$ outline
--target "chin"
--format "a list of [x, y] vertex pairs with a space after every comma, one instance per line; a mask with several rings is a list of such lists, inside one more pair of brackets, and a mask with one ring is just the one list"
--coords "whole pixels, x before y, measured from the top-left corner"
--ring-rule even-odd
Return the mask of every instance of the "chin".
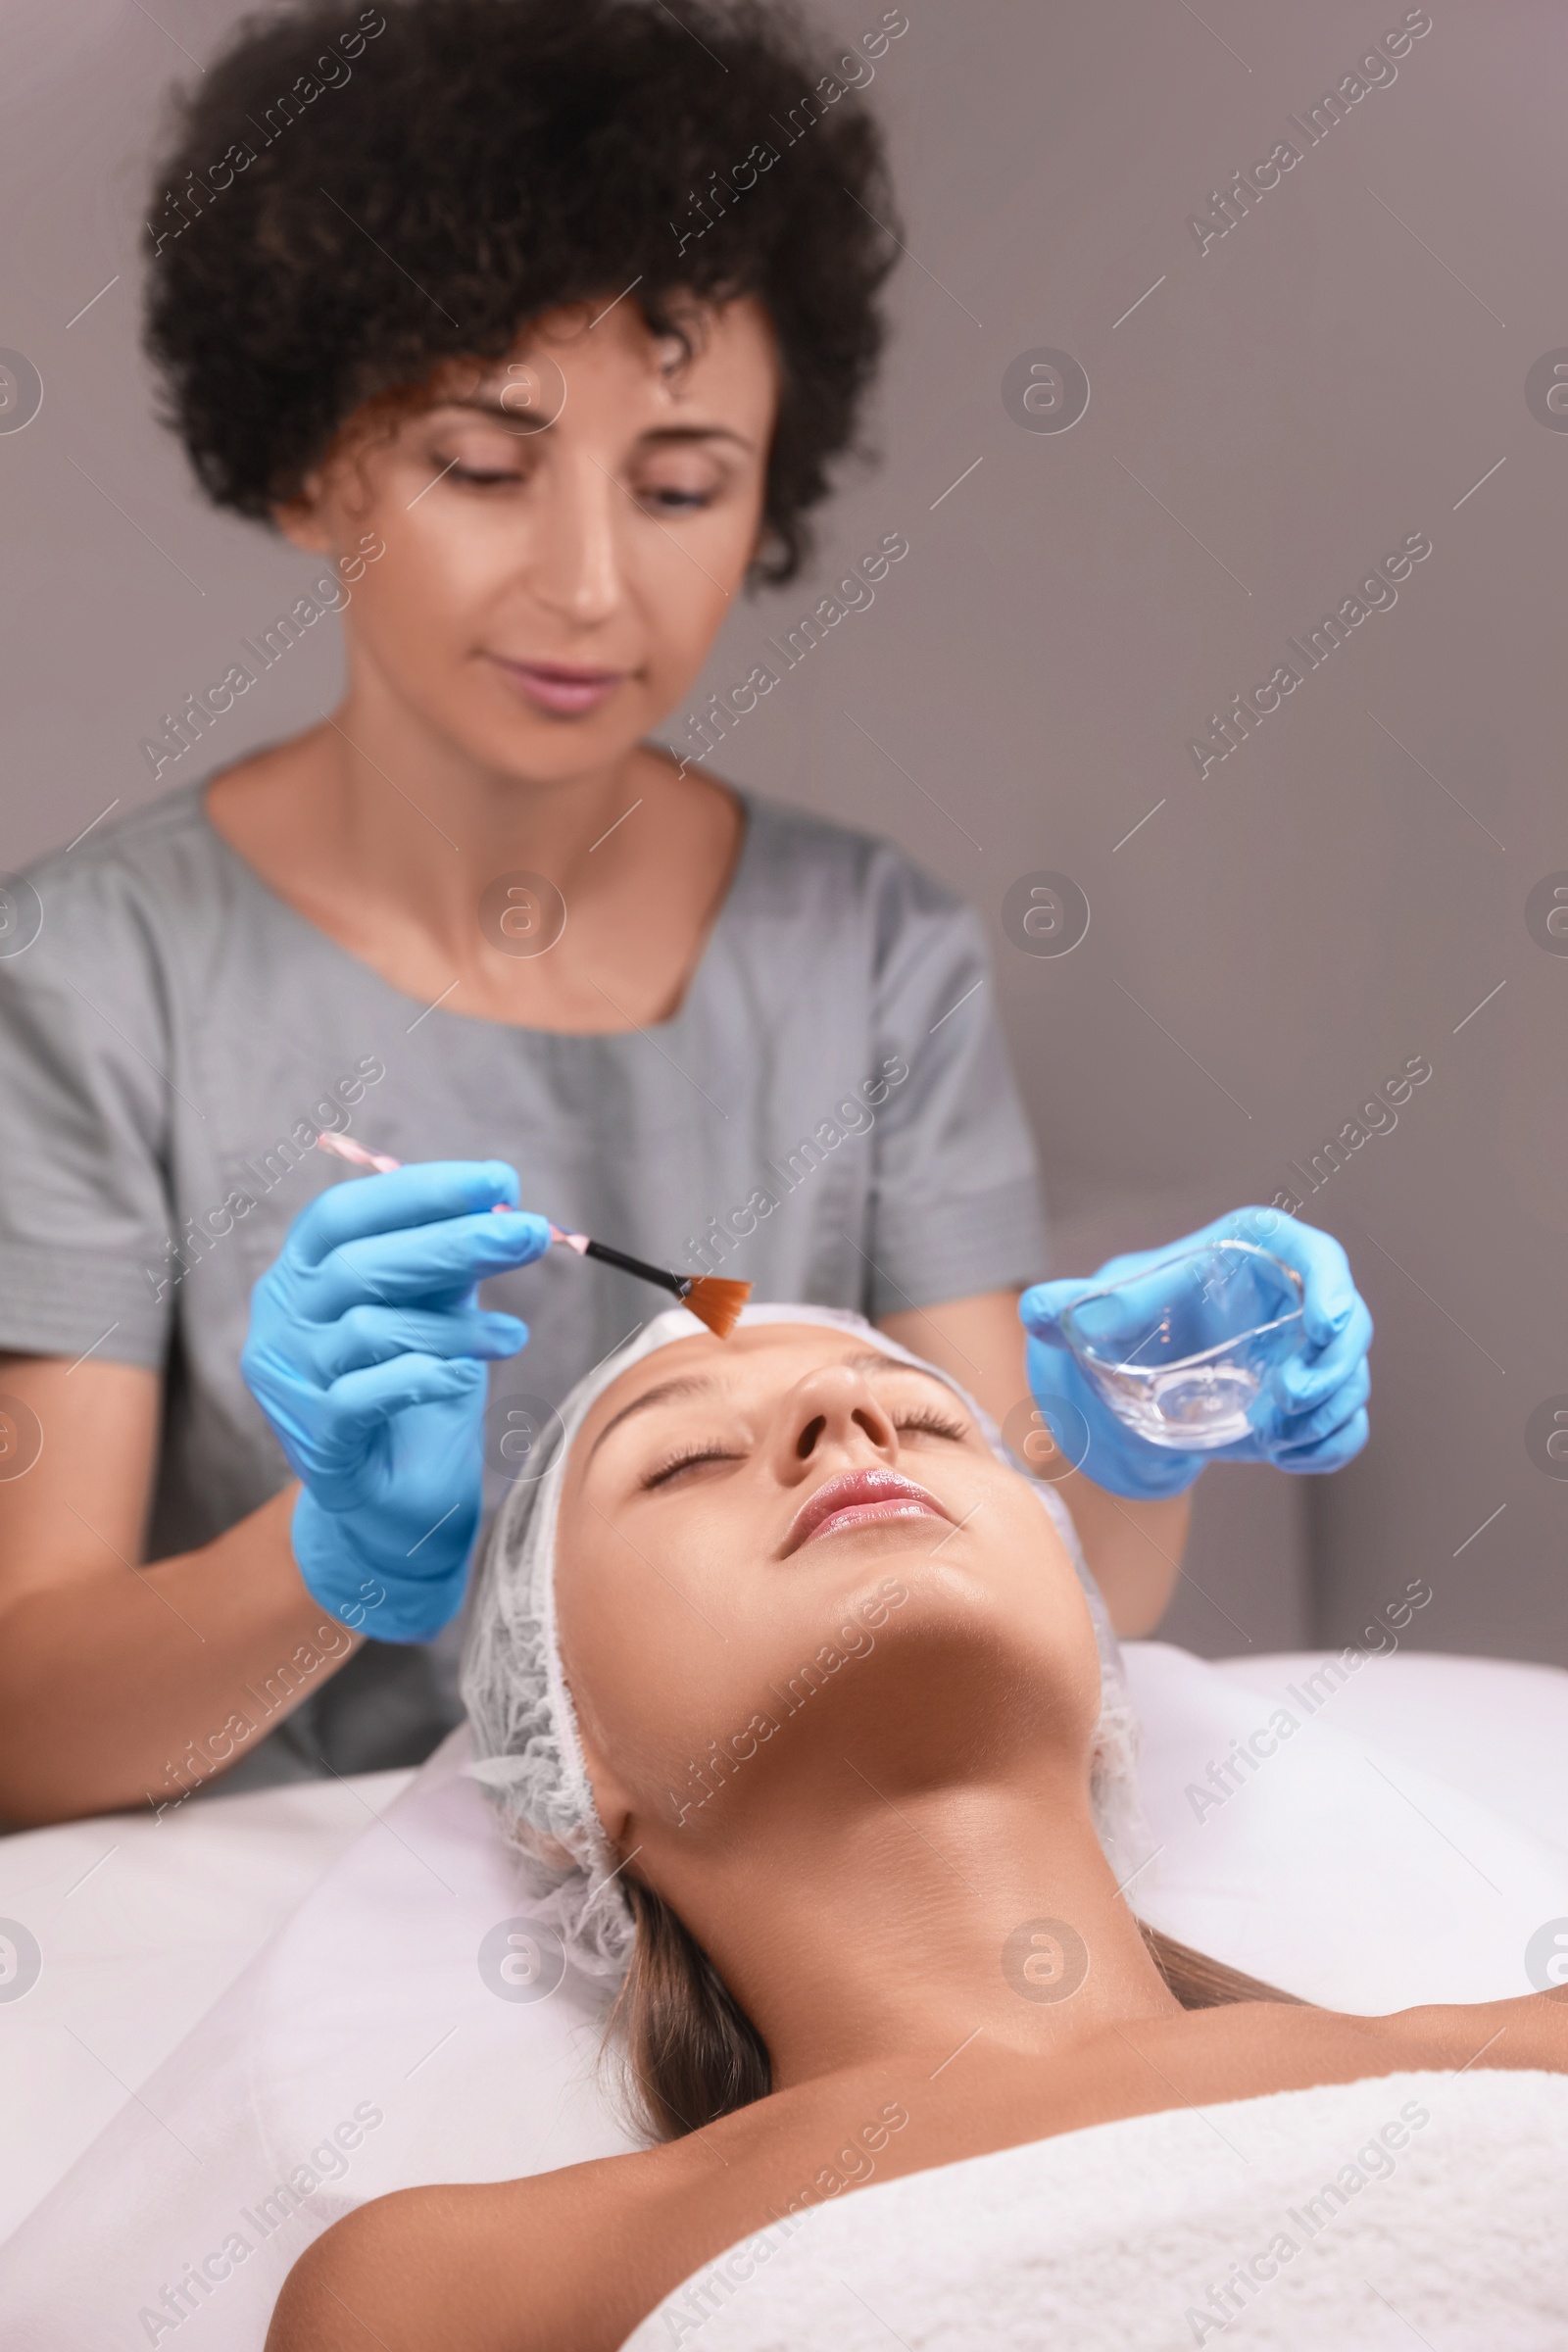
[[952, 1668], [963, 1652], [982, 1654], [995, 1665], [1004, 1658], [1026, 1674], [1039, 1665], [1055, 1668], [1079, 1652], [1099, 1660], [1093, 1624], [1075, 1576], [1062, 1581], [1033, 1567], [1026, 1577], [999, 1570], [996, 1563], [933, 1554], [931, 1545], [884, 1545], [870, 1558], [871, 1545], [855, 1545], [861, 1557], [845, 1563], [817, 1603], [805, 1600], [791, 1615], [800, 1640], [837, 1638], [840, 1647], [854, 1650], [856, 1630], [859, 1628], [865, 1648], [895, 1646], [909, 1652], [928, 1645]]
[[470, 712], [455, 714], [448, 732], [453, 743], [475, 764], [520, 786], [546, 784], [569, 785], [588, 770], [600, 770], [624, 759], [636, 743], [621, 721], [612, 729], [598, 715], [576, 719], [519, 716], [514, 708], [491, 723], [476, 729]]
[[934, 1689], [965, 1679], [971, 1670], [995, 1692], [1003, 1686], [1020, 1694], [1032, 1687], [1060, 1689], [1062, 1679], [1086, 1670], [1098, 1682], [1099, 1652], [1088, 1605], [1069, 1565], [1058, 1578], [1035, 1558], [1020, 1572], [1012, 1563], [957, 1558], [950, 1551], [933, 1558], [929, 1549], [882, 1559], [877, 1570], [905, 1596], [888, 1613], [878, 1642], [903, 1650], [910, 1674], [934, 1678]]

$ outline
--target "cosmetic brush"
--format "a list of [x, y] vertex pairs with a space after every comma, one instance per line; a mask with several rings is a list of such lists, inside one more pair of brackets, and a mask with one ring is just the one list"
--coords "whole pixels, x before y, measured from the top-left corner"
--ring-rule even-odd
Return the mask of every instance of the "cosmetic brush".
[[[719, 1339], [727, 1339], [752, 1292], [751, 1283], [704, 1275], [691, 1276], [661, 1268], [580, 1233], [567, 1231], [550, 1223], [551, 1242], [616, 1268], [671, 1294]], [[317, 1147], [356, 1166], [380, 1173], [392, 1172], [404, 1164], [390, 1155], [373, 1152], [336, 1131], [325, 1131], [317, 1136]]]

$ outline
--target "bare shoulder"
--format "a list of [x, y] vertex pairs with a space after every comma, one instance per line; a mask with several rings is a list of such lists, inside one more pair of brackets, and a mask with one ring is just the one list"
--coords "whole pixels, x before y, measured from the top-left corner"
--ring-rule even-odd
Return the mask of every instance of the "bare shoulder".
[[274, 2312], [265, 2352], [362, 2352], [368, 2341], [417, 2345], [424, 2352], [584, 2352], [618, 2346], [643, 2313], [623, 2308], [625, 2267], [605, 2262], [607, 2243], [624, 2253], [692, 2168], [689, 2151], [662, 2148], [571, 2166], [514, 2181], [420, 2187], [377, 2198], [326, 2230], [292, 2269]]
[[1402, 2073], [1511, 2069], [1568, 2074], [1568, 2004], [1548, 1994], [1489, 2003], [1423, 2006], [1388, 2015], [1358, 2015], [1311, 2006], [1263, 2002], [1230, 2004], [1143, 2021], [1115, 2034], [1117, 2047], [1089, 2045], [1082, 2076], [1062, 2080], [1078, 2093], [1069, 2104], [1058, 2094], [1057, 2109], [1073, 2127], [1170, 2106], [1173, 2094], [1194, 2104], [1360, 2082]]
[[1436, 2053], [1413, 2062], [1466, 2069], [1474, 2065], [1490, 2069], [1525, 2069], [1568, 2073], [1568, 1988], [1479, 2004], [1441, 2004], [1412, 2008], [1373, 2021], [1379, 2031], [1403, 2045]]
[[[420, 2187], [378, 2198], [327, 2230], [294, 2266], [275, 2310], [265, 2352], [364, 2352], [372, 2341], [428, 2352], [615, 2352], [646, 2315], [703, 2264], [789, 2208], [869, 2179], [876, 2167], [857, 2149], [857, 2169], [830, 2186], [801, 2190], [802, 2180], [821, 2182], [820, 2154], [826, 2132], [859, 2121], [873, 2083], [853, 2073], [785, 2089], [673, 2142], [511, 2181]], [[867, 2144], [885, 2147], [893, 2122]], [[937, 2145], [936, 2162], [954, 2151]]]

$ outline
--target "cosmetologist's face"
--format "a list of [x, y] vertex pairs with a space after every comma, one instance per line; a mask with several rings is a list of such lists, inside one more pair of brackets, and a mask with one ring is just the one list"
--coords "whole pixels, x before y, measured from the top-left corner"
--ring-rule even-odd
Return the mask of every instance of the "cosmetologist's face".
[[[557, 1581], [560, 1639], [603, 1819], [613, 1836], [741, 1826], [750, 1805], [704, 1806], [713, 1776], [760, 1752], [808, 1771], [813, 1743], [840, 1775], [846, 1724], [870, 1741], [877, 1716], [945, 1770], [943, 1752], [963, 1745], [972, 1760], [1044, 1741], [1057, 1753], [1085, 1756], [1101, 1699], [1098, 1653], [1087, 1605], [1065, 1549], [1030, 1483], [998, 1459], [954, 1392], [936, 1376], [870, 1350], [854, 1333], [777, 1323], [678, 1342], [634, 1364], [600, 1399], [574, 1444], [562, 1502]], [[781, 1788], [779, 1774], [748, 1765], [747, 1794]]]
[[[416, 413], [370, 406], [351, 418], [302, 499], [278, 512], [279, 524], [297, 543], [337, 555], [375, 531], [386, 551], [359, 576], [345, 617], [352, 688], [398, 704], [435, 748], [444, 742], [505, 777], [562, 783], [619, 760], [679, 701], [698, 674], [758, 545], [778, 383], [775, 340], [763, 310], [750, 298], [691, 314], [695, 358], [683, 367], [673, 341], [656, 341], [633, 303], [611, 294], [537, 320], [506, 361], [450, 364]], [[551, 665], [595, 674], [563, 679]]]

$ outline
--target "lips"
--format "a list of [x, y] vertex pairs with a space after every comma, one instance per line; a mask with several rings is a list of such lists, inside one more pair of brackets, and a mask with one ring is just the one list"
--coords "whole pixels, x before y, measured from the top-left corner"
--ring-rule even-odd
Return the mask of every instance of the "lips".
[[935, 1518], [950, 1523], [950, 1514], [927, 1491], [893, 1471], [864, 1469], [831, 1477], [808, 1497], [793, 1519], [784, 1546], [785, 1556], [823, 1537], [869, 1524], [904, 1519]]
[[597, 710], [629, 673], [552, 662], [521, 662], [494, 655], [497, 667], [530, 703], [557, 715], [575, 716]]

